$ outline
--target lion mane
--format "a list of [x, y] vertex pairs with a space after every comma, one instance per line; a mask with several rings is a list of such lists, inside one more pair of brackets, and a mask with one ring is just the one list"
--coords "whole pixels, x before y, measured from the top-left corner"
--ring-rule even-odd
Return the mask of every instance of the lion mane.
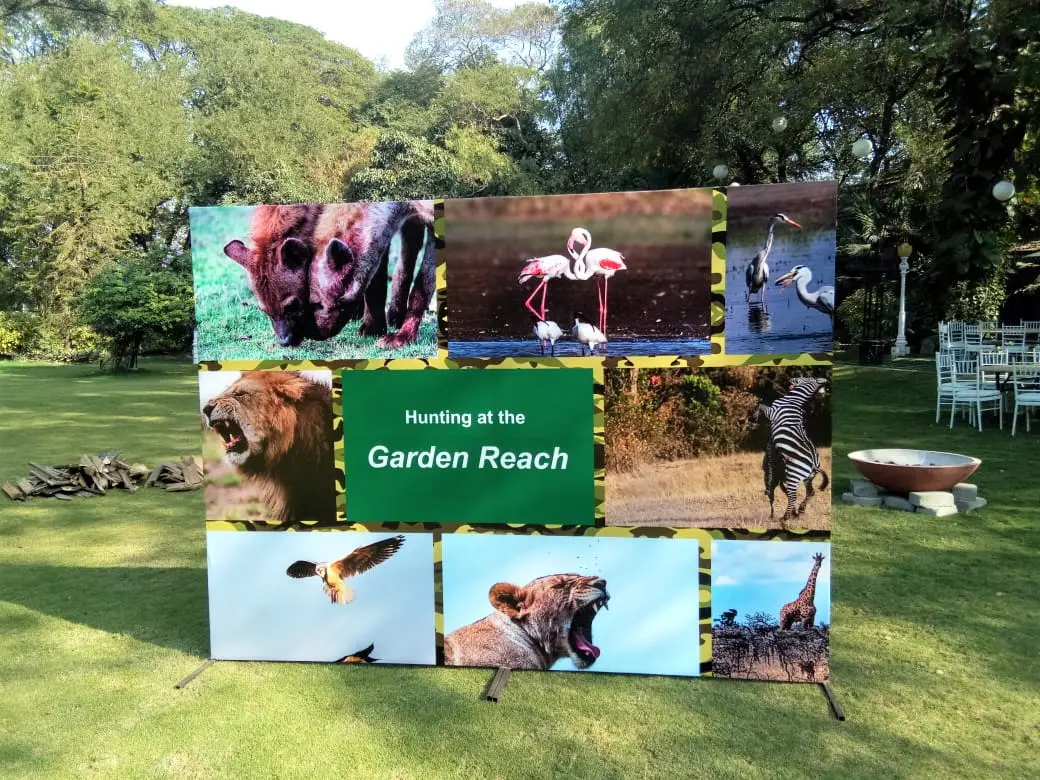
[[296, 372], [254, 371], [245, 374], [204, 406], [203, 413], [207, 425], [221, 437], [227, 462], [257, 487], [274, 520], [285, 523], [307, 520], [333, 520], [335, 515], [334, 472], [332, 437], [331, 391], [326, 385], [312, 381]]

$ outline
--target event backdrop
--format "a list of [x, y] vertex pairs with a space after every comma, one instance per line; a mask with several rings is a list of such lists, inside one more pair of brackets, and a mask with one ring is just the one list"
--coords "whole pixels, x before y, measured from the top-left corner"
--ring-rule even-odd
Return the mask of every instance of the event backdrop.
[[829, 679], [830, 577], [830, 379], [837, 186], [825, 182], [732, 188], [377, 203], [195, 208], [191, 214], [204, 463], [212, 657], [222, 659], [449, 665], [821, 682]]

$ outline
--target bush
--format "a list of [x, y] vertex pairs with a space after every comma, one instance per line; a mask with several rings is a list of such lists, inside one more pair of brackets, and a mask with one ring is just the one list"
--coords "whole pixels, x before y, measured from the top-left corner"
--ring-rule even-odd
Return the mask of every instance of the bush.
[[127, 257], [98, 273], [91, 279], [80, 301], [83, 318], [105, 341], [108, 354], [107, 365], [116, 370], [135, 368], [138, 356], [147, 340], [158, 344], [184, 343], [191, 329], [193, 302], [190, 277], [176, 268], [157, 265], [152, 257]]
[[100, 347], [100, 339], [92, 329], [60, 316], [46, 316], [36, 312], [0, 312], [0, 353], [35, 359], [66, 361], [89, 359], [96, 355]]
[[38, 339], [38, 323], [33, 315], [25, 314], [21, 312], [0, 312], [0, 355], [28, 355]]

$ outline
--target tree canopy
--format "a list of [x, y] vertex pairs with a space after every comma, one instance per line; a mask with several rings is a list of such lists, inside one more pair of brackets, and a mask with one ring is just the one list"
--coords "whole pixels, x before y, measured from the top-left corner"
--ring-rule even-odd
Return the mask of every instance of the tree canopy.
[[[1040, 235], [1040, 5], [1032, 0], [654, 0], [562, 0], [500, 8], [485, 0], [436, 0], [434, 17], [405, 51], [406, 69], [388, 72], [308, 27], [228, 9], [200, 11], [141, 0], [5, 0], [0, 6], [0, 309], [40, 317], [66, 331], [83, 318], [92, 279], [160, 247], [171, 258], [186, 252], [188, 205], [534, 193], [712, 185], [712, 167], [723, 162], [741, 184], [837, 178], [842, 184], [839, 241], [844, 253], [892, 254], [902, 240], [912, 242], [921, 316], [996, 314], [1012, 269], [1007, 247]], [[1009, 209], [989, 192], [1001, 178], [1011, 178], [1019, 191]], [[185, 274], [179, 264], [153, 266], [153, 273]], [[851, 149], [860, 138], [869, 140], [869, 152], [858, 158]], [[1040, 284], [1020, 268], [1014, 279]]]

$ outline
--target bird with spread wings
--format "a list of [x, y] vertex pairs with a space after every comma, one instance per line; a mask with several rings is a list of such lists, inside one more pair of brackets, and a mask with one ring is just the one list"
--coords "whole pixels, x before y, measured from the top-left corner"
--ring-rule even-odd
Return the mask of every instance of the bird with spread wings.
[[344, 584], [344, 580], [363, 573], [386, 561], [399, 550], [404, 541], [404, 535], [396, 535], [356, 549], [344, 557], [331, 563], [318, 563], [301, 560], [295, 562], [288, 567], [285, 574], [294, 578], [305, 578], [317, 576], [322, 579], [324, 592], [329, 596], [332, 603], [344, 605], [354, 600], [354, 591]]

